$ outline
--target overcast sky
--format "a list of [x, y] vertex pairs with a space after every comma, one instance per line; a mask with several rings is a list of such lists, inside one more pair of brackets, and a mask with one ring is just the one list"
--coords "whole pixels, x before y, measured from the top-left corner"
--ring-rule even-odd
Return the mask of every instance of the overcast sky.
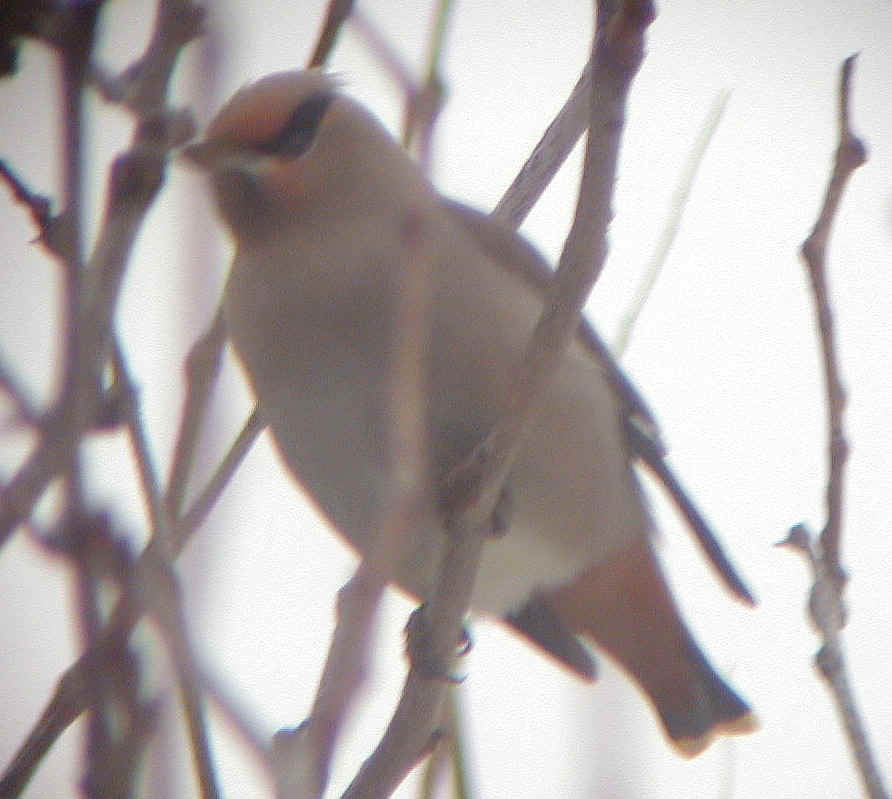
[[[480, 797], [853, 796], [859, 788], [830, 698], [811, 665], [818, 644], [803, 615], [809, 577], [801, 560], [772, 546], [797, 521], [821, 529], [826, 472], [823, 391], [810, 295], [797, 249], [816, 218], [836, 142], [836, 94], [841, 61], [857, 50], [852, 124], [868, 143], [870, 157], [847, 191], [828, 254], [843, 373], [850, 395], [846, 421], [853, 452], [848, 466], [843, 560], [851, 575], [845, 643], [859, 700], [882, 766], [892, 772], [891, 604], [889, 600], [892, 347], [892, 9], [887, 2], [722, 3], [679, 0], [662, 4], [648, 37], [648, 56], [632, 91], [612, 224], [610, 261], [589, 305], [590, 317], [610, 340], [662, 229], [683, 164], [718, 93], [731, 91], [725, 115], [708, 151], [664, 272], [635, 330], [625, 364], [658, 414], [675, 465], [761, 601], [756, 611], [738, 606], [718, 585], [680, 522], [655, 493], [664, 560], [688, 620], [714, 663], [753, 703], [763, 723], [758, 734], [719, 745], [692, 762], [671, 754], [649, 709], [630, 683], [601, 658], [603, 678], [594, 686], [579, 683], [493, 623], [476, 623], [462, 693], [475, 784]], [[232, 691], [265, 735], [300, 722], [310, 706], [331, 630], [335, 590], [349, 577], [353, 558], [307, 509], [263, 439], [182, 562], [201, 660]], [[493, 207], [578, 78], [590, 47], [590, 9], [585, 2], [457, 2], [447, 37], [442, 70], [449, 96], [434, 136], [434, 180], [444, 192], [487, 210]], [[212, 213], [202, 180], [175, 165], [144, 230], [125, 287], [118, 322], [137, 379], [157, 463], [167, 469], [182, 395], [182, 357], [212, 314], [229, 257], [228, 243], [212, 233]], [[5, 687], [0, 726], [0, 761], [6, 764], [74, 653], [65, 564], [48, 560], [19, 535], [0, 555], [0, 681]], [[323, 2], [211, 4], [218, 45], [213, 56], [194, 45], [177, 72], [174, 95], [206, 121], [225, 98], [246, 81], [305, 62], [321, 20]], [[0, 351], [40, 399], [50, 396], [57, 310], [55, 271], [34, 245], [27, 218], [0, 190]], [[56, 136], [51, 59], [40, 47], [28, 46], [19, 76], [0, 84], [0, 151], [37, 191], [57, 191]], [[337, 795], [375, 743], [394, 706], [404, 676], [401, 630], [412, 604], [389, 596], [368, 692], [335, 763], [331, 795]], [[331, 64], [349, 90], [398, 131], [400, 93], [355, 32], [346, 31]], [[137, 530], [145, 527], [122, 441], [107, 436], [91, 444], [91, 495]], [[553, 262], [568, 230], [579, 176], [577, 152], [522, 229]], [[430, 18], [427, 3], [381, 0], [360, 5], [409, 64], [420, 70]], [[100, 54], [118, 69], [139, 53], [154, 13], [150, 1], [122, 0], [107, 7]], [[129, 137], [128, 117], [95, 101], [89, 116], [92, 223], [98, 221], [106, 161]], [[230, 359], [217, 398], [215, 432], [206, 463], [212, 463], [251, 406], [237, 368]], [[224, 727], [216, 727], [224, 790], [228, 796], [268, 796]], [[75, 794], [76, 760], [60, 746], [36, 777], [28, 796]], [[0, 475], [7, 477], [27, 440], [2, 429]], [[196, 77], [213, 63], [218, 71], [210, 82]], [[214, 96], [195, 97], [198, 85], [211, 85]]]

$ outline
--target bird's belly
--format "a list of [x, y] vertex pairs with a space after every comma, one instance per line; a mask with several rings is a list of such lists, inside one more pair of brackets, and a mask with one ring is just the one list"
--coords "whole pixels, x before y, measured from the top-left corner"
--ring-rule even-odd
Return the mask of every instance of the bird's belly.
[[[486, 540], [471, 602], [475, 610], [501, 615], [520, 607], [535, 590], [562, 585], [589, 565], [609, 555], [645, 528], [632, 473], [601, 474], [597, 440], [591, 443], [591, 463], [577, 461], [573, 468], [582, 471], [555, 479], [554, 471], [563, 469], [565, 438], [587, 435], [556, 424], [546, 418], [533, 433], [508, 480], [507, 532]], [[374, 392], [360, 391], [355, 364], [348, 367], [350, 386], [344, 386], [337, 374], [326, 373], [297, 386], [291, 383], [277, 387], [265, 386], [260, 393], [268, 402], [262, 408], [284, 461], [335, 528], [360, 552], [365, 550], [388, 511], [390, 463], [387, 453], [388, 421]], [[435, 502], [431, 500], [431, 512], [416, 534], [409, 552], [396, 571], [398, 584], [421, 599], [432, 592], [446, 539], [441, 518], [434, 512]], [[427, 433], [435, 451], [460, 448], [466, 452], [476, 441], [468, 430], [457, 436], [454, 424], [447, 435], [435, 426]], [[628, 494], [627, 503], [617, 498]], [[466, 441], [459, 448], [455, 439]]]

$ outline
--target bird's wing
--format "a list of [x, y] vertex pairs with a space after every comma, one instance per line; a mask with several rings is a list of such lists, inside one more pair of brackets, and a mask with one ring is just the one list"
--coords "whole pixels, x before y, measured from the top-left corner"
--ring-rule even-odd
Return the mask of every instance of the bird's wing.
[[[686, 520], [705, 555], [732, 593], [747, 604], [755, 604], [755, 599], [729, 560], [717, 538], [668, 464], [656, 421], [648, 406], [616, 361], [593, 327], [583, 318], [577, 336], [586, 349], [602, 367], [621, 401], [623, 420], [630, 451], [644, 462], [662, 485]], [[490, 216], [455, 201], [444, 199], [446, 208], [491, 259], [520, 277], [543, 295], [550, 289], [554, 273], [535, 249], [511, 229]], [[539, 644], [546, 645], [532, 634]], [[519, 628], [530, 636], [529, 630]]]

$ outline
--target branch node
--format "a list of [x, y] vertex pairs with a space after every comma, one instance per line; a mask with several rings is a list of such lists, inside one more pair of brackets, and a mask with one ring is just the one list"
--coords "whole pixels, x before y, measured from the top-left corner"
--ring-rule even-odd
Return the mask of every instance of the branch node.
[[163, 184], [164, 168], [164, 159], [157, 154], [144, 150], [137, 149], [123, 153], [116, 158], [112, 166], [109, 189], [109, 209], [128, 207], [139, 209], [146, 207], [151, 203]]

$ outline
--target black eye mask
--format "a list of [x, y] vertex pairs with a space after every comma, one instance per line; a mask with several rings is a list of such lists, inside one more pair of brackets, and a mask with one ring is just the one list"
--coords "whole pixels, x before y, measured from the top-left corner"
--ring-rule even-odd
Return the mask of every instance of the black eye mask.
[[310, 95], [297, 106], [279, 132], [269, 139], [255, 145], [256, 149], [265, 154], [297, 157], [306, 151], [312, 143], [327, 109], [335, 95], [331, 92], [325, 91]]

